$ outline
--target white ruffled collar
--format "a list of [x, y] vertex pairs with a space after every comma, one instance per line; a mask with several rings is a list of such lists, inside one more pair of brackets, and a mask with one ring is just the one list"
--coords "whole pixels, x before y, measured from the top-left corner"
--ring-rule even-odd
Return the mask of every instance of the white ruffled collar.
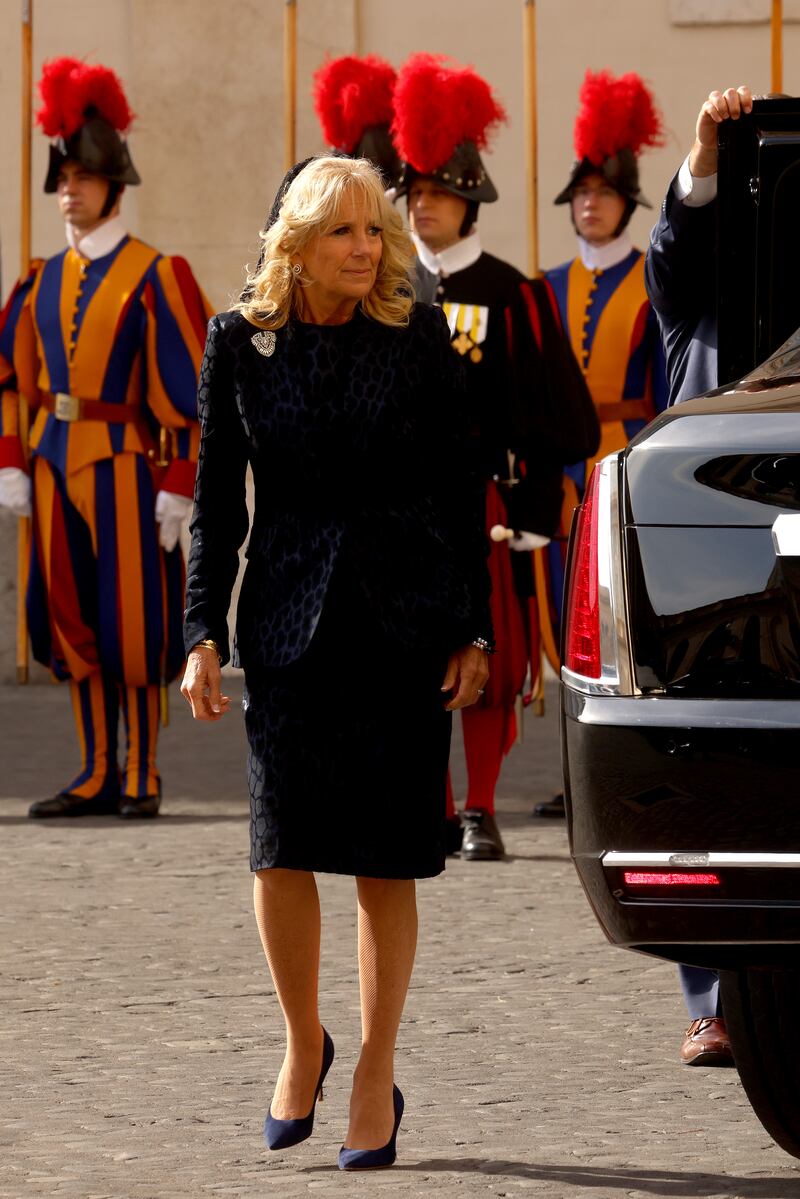
[[587, 270], [594, 271], [606, 270], [623, 261], [632, 252], [633, 247], [629, 233], [626, 228], [617, 238], [602, 246], [593, 246], [578, 235], [579, 255], [583, 264]]
[[471, 233], [451, 246], [438, 253], [428, 248], [415, 233], [411, 234], [420, 261], [425, 269], [435, 275], [445, 277], [466, 269], [477, 261], [482, 252], [479, 233], [476, 228]]
[[83, 258], [93, 260], [100, 258], [112, 252], [127, 235], [127, 229], [120, 214], [105, 221], [81, 239], [72, 225], [68, 223], [65, 225], [67, 242], [72, 249]]

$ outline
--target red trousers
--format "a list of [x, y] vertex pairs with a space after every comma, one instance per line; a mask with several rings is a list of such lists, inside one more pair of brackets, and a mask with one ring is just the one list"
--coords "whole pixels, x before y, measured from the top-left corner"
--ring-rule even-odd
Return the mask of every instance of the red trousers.
[[[516, 735], [516, 720], [514, 707], [484, 707], [477, 705], [461, 710], [468, 779], [466, 808], [483, 808], [494, 814], [495, 790], [503, 759], [513, 745]], [[450, 772], [448, 770], [446, 815], [449, 820], [456, 815]]]
[[[517, 594], [508, 544], [492, 542], [488, 563], [492, 584], [490, 603], [498, 649], [490, 660], [490, 676], [481, 702], [461, 711], [468, 778], [467, 808], [484, 808], [494, 813], [495, 790], [503, 759], [513, 745], [516, 735], [515, 701], [523, 688], [531, 662], [535, 679], [538, 668], [538, 629], [534, 627], [535, 607]], [[486, 530], [497, 524], [507, 525], [508, 518], [500, 491], [495, 483], [489, 482], [486, 496]], [[448, 773], [446, 814], [449, 819], [456, 815], [451, 781]]]

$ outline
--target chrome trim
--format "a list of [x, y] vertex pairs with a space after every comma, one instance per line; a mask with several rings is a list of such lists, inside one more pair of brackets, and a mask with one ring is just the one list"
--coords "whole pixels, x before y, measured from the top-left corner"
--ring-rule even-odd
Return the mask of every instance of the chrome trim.
[[614, 624], [615, 649], [619, 680], [619, 692], [628, 696], [640, 693], [635, 683], [631, 646], [629, 613], [628, 609], [621, 497], [621, 457], [618, 452], [606, 459], [610, 485], [610, 509], [609, 513], [610, 545], [611, 612]]
[[777, 557], [800, 557], [800, 513], [782, 513], [776, 519], [771, 528], [772, 538]]
[[619, 693], [619, 679], [615, 676], [608, 678], [595, 679], [580, 675], [570, 670], [565, 666], [561, 666], [561, 680], [575, 690], [591, 696], [610, 696], [617, 697]]
[[[800, 853], [744, 852], [709, 852], [699, 851], [690, 854], [686, 851], [662, 852], [646, 852], [608, 851], [600, 857], [604, 867], [640, 867], [686, 868], [692, 865], [707, 868], [800, 868]], [[695, 862], [688, 862], [689, 857], [702, 859]]]
[[601, 681], [617, 690], [619, 686], [619, 678], [615, 652], [616, 632], [613, 617], [613, 593], [612, 588], [610, 515], [611, 511], [611, 484], [606, 459], [598, 464], [598, 482], [595, 502], [597, 506], [597, 570], [601, 671]]
[[565, 716], [582, 724], [606, 727], [621, 727], [633, 730], [655, 727], [665, 727], [688, 731], [695, 729], [771, 729], [800, 732], [800, 700], [775, 700], [693, 699], [669, 696], [623, 696], [598, 690], [589, 694], [587, 686], [592, 680], [580, 679], [577, 686], [573, 685], [566, 669], [562, 667], [562, 677], [565, 684], [561, 695]]

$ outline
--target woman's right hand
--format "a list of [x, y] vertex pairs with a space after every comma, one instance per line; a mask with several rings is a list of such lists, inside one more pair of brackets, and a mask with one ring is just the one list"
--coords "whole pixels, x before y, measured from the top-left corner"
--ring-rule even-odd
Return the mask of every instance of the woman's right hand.
[[230, 708], [230, 698], [221, 694], [221, 673], [218, 656], [212, 648], [204, 646], [197, 646], [189, 654], [185, 672], [181, 687], [181, 693], [189, 703], [195, 720], [218, 721]]

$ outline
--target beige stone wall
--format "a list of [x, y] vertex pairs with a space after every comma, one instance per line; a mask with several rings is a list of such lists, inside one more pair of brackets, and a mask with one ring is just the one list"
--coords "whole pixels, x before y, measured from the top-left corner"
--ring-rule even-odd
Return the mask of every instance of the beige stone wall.
[[[127, 80], [130, 76], [130, 10], [137, 5], [117, 0], [68, 0], [33, 0], [34, 18], [34, 79], [38, 78], [43, 60], [62, 55], [85, 56], [107, 63]], [[0, 238], [3, 256], [3, 296], [7, 294], [17, 273], [19, 264], [20, 140], [20, 0], [0, 0], [0, 158], [5, 168], [0, 174]], [[39, 255], [52, 254], [63, 246], [63, 229], [53, 200], [41, 194], [47, 161], [47, 140], [38, 131], [33, 138], [33, 252]], [[125, 203], [132, 226], [136, 221], [136, 203], [133, 194]]]
[[[242, 282], [242, 266], [257, 254], [257, 233], [283, 171], [282, 117], [282, 29], [284, 6], [281, 0], [240, 0], [232, 6], [201, 0], [34, 0], [34, 74], [46, 58], [66, 53], [104, 61], [120, 72], [138, 116], [130, 147], [145, 184], [128, 192], [123, 207], [131, 229], [166, 252], [185, 254], [216, 307], [225, 307]], [[697, 109], [709, 88], [747, 81], [759, 92], [769, 89], [769, 28], [767, 24], [679, 24], [711, 12], [710, 3], [676, 4], [674, 0], [538, 0], [541, 264], [549, 267], [573, 254], [573, 240], [566, 212], [551, 206], [572, 161], [571, 136], [578, 89], [586, 67], [639, 71], [653, 84], [669, 129], [669, 145], [642, 160], [643, 191], [657, 204], [690, 141]], [[526, 263], [523, 121], [522, 0], [299, 0], [297, 154], [304, 157], [323, 148], [311, 105], [309, 77], [326, 52], [378, 52], [399, 65], [408, 53], [422, 49], [448, 53], [475, 66], [489, 79], [511, 115], [487, 160], [502, 201], [483, 210], [480, 223], [486, 247], [524, 268]], [[3, 294], [7, 294], [19, 267], [19, 0], [0, 0], [0, 219]], [[33, 252], [50, 255], [64, 244], [54, 202], [40, 193], [46, 160], [46, 139], [35, 136]], [[13, 538], [7, 521], [0, 524], [0, 679], [11, 670], [8, 587], [13, 575]], [[800, 91], [800, 25], [786, 24], [784, 89]], [[635, 240], [644, 245], [653, 217], [641, 209], [631, 223]], [[747, 5], [750, 19], [764, 10]]]
[[[35, 0], [35, 71], [46, 57], [65, 52], [102, 59], [121, 72], [138, 118], [130, 145], [145, 186], [127, 191], [124, 208], [132, 229], [165, 251], [187, 255], [216, 306], [223, 306], [242, 280], [242, 266], [257, 250], [257, 231], [282, 173], [282, 0], [242, 0], [231, 6], [200, 0]], [[701, 17], [709, 4], [677, 5], [671, 0], [538, 0], [541, 264], [550, 265], [571, 254], [572, 239], [566, 214], [550, 205], [569, 169], [577, 90], [586, 67], [639, 70], [652, 84], [665, 114], [670, 144], [642, 160], [644, 191], [657, 203], [689, 141], [698, 104], [710, 87], [747, 80], [760, 92], [769, 88], [769, 28], [767, 24], [679, 24], [690, 9]], [[484, 72], [509, 110], [510, 123], [498, 136], [488, 162], [502, 201], [483, 210], [481, 226], [487, 246], [521, 266], [526, 266], [521, 0], [402, 0], [299, 0], [298, 107], [297, 153], [299, 157], [323, 149], [310, 101], [310, 76], [327, 49], [334, 54], [358, 49], [382, 54], [397, 64], [417, 48], [450, 53]], [[0, 153], [7, 169], [0, 174], [0, 236], [3, 252], [3, 289], [6, 293], [17, 270], [19, 182], [15, 167], [19, 159], [19, 0], [0, 0]], [[34, 164], [34, 251], [52, 254], [63, 242], [55, 206], [39, 192], [46, 159], [46, 139], [36, 136]], [[785, 33], [785, 90], [800, 89], [800, 26], [788, 21]], [[633, 233], [642, 244], [652, 218], [643, 210], [634, 217]]]

